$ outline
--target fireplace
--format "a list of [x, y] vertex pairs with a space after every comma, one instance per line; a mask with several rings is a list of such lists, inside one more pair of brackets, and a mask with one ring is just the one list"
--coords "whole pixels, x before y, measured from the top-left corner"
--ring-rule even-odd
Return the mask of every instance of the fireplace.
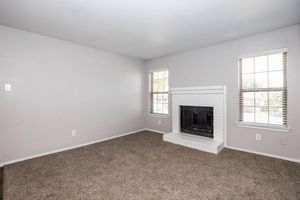
[[186, 133], [212, 138], [214, 137], [213, 119], [213, 107], [192, 106], [180, 106], [180, 128], [181, 132]]
[[226, 141], [225, 139], [226, 135], [226, 86], [205, 86], [203, 87], [191, 87], [171, 88], [172, 102], [172, 132], [163, 135], [163, 141], [169, 142], [196, 149], [212, 153], [217, 154], [223, 149]]

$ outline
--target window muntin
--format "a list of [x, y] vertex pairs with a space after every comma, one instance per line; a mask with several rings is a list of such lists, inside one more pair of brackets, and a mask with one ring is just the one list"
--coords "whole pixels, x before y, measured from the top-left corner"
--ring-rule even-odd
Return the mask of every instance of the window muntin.
[[287, 52], [282, 52], [278, 53], [244, 58], [239, 59], [240, 81], [240, 112], [239, 121], [254, 124], [263, 124], [272, 125], [287, 126], [287, 82], [286, 78], [287, 58]]
[[150, 113], [157, 114], [168, 114], [168, 109], [169, 89], [169, 72], [166, 70], [160, 70], [162, 71], [158, 71], [150, 72], [149, 74], [150, 104]]

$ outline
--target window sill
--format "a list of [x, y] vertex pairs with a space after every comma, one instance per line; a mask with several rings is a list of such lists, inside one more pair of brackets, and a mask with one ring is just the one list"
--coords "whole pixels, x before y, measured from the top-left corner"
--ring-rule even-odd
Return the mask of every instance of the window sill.
[[148, 113], [149, 116], [154, 117], [164, 118], [168, 118], [169, 116], [169, 114], [164, 114], [152, 113]]
[[236, 125], [239, 127], [246, 128], [250, 128], [266, 130], [272, 131], [285, 132], [290, 132], [291, 130], [291, 128], [282, 126], [270, 125], [259, 124], [255, 124], [243, 122], [236, 122]]

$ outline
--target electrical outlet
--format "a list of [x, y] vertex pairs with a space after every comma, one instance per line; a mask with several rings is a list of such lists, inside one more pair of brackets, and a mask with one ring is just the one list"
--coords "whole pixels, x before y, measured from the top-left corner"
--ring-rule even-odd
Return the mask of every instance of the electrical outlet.
[[71, 133], [72, 136], [76, 136], [77, 135], [77, 131], [76, 130], [72, 130]]
[[4, 90], [7, 92], [10, 92], [11, 90], [11, 84], [5, 84]]
[[257, 141], [261, 141], [261, 134], [256, 134], [256, 139]]
[[287, 138], [286, 137], [282, 137], [281, 139], [280, 137], [280, 145], [285, 146], [287, 143]]
[[158, 120], [158, 125], [161, 125], [161, 120]]

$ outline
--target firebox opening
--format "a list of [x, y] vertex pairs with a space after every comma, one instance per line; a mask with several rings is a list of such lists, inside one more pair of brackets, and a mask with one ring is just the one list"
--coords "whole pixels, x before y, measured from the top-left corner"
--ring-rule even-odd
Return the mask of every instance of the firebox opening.
[[213, 107], [192, 106], [180, 106], [180, 118], [181, 132], [212, 138], [213, 138]]

